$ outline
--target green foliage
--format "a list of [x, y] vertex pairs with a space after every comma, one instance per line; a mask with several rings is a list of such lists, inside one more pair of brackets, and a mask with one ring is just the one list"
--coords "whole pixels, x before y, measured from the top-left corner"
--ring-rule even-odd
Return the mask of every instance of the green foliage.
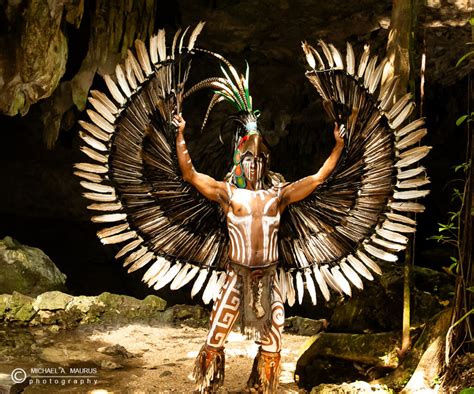
[[474, 394], [474, 387], [471, 387], [463, 389], [460, 391], [460, 394]]

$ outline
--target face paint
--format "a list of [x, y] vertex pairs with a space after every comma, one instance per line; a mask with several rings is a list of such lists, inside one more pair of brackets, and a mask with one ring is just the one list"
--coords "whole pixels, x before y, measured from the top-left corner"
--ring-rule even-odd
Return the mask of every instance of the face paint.
[[265, 162], [264, 158], [260, 157], [255, 158], [252, 154], [246, 154], [242, 161], [242, 165], [244, 173], [246, 179], [252, 182], [257, 182], [263, 178], [265, 166]]

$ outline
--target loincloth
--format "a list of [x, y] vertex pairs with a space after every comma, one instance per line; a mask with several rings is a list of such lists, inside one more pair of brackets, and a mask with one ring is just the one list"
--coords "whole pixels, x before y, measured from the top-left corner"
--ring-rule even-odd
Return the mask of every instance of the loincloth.
[[259, 340], [268, 335], [272, 322], [272, 303], [273, 285], [276, 272], [277, 262], [261, 267], [249, 267], [234, 262], [230, 262], [230, 266], [238, 274], [238, 288], [241, 294], [240, 311], [240, 320], [242, 333], [246, 335], [249, 339]]

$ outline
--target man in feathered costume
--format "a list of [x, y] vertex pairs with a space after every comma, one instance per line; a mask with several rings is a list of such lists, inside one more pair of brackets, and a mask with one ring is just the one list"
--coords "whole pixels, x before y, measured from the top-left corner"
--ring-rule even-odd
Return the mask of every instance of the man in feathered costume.
[[177, 128], [176, 146], [178, 159], [183, 178], [207, 198], [218, 203], [226, 216], [230, 240], [226, 279], [213, 307], [209, 334], [196, 362], [195, 377], [201, 390], [214, 390], [224, 382], [224, 347], [227, 338], [240, 313], [243, 332], [256, 339], [260, 346], [248, 384], [249, 388], [255, 388], [264, 392], [273, 392], [277, 386], [280, 368], [281, 335], [284, 323], [284, 308], [278, 283], [275, 279], [278, 260], [278, 233], [281, 215], [288, 205], [305, 198], [327, 179], [336, 166], [344, 147], [343, 128], [336, 125], [334, 132], [336, 144], [330, 156], [317, 173], [294, 182], [272, 184], [267, 173], [269, 157], [269, 151], [257, 126], [257, 117], [252, 113], [243, 113], [239, 119], [246, 134], [238, 139], [234, 155], [232, 174], [227, 181], [218, 181], [194, 169], [184, 138], [185, 121], [181, 115], [175, 115], [173, 123]]
[[[191, 291], [192, 297], [202, 291], [202, 299], [206, 304], [214, 300], [209, 335], [197, 358], [194, 376], [201, 392], [215, 391], [224, 381], [224, 342], [240, 314], [242, 330], [261, 345], [247, 386], [265, 392], [273, 392], [277, 385], [280, 366], [281, 334], [284, 322], [283, 304], [301, 303], [306, 291], [314, 304], [322, 297], [329, 301], [330, 290], [351, 296], [352, 286], [363, 289], [362, 277], [369, 280], [381, 272], [377, 259], [394, 262], [409, 240], [405, 234], [414, 232], [416, 222], [402, 213], [423, 211], [424, 207], [415, 200], [429, 193], [421, 187], [429, 183], [425, 168], [417, 164], [431, 148], [417, 144], [426, 133], [421, 118], [404, 125], [414, 106], [408, 94], [394, 101], [398, 77], [381, 80], [387, 59], [380, 61], [365, 47], [357, 67], [353, 47], [348, 43], [345, 59], [333, 45], [319, 42], [325, 61], [316, 49], [303, 42], [303, 48], [310, 68], [306, 75], [323, 99], [324, 108], [335, 125], [334, 134], [336, 145], [319, 172], [289, 184], [268, 170], [269, 150], [257, 125], [258, 112], [253, 110], [248, 87], [249, 72], [240, 76], [233, 66], [219, 54], [195, 47], [196, 39], [204, 24], [200, 23], [191, 33], [186, 46], [184, 40], [189, 29], [177, 31], [167, 48], [164, 29], [151, 38], [148, 49], [140, 39], [135, 42], [135, 54], [130, 50], [124, 65], [117, 65], [115, 77], [104, 76], [110, 95], [91, 90], [89, 115], [91, 122], [81, 121], [82, 150], [93, 162], [77, 163], [75, 174], [82, 178], [81, 185], [87, 190], [83, 195], [94, 202], [88, 208], [101, 213], [92, 217], [93, 222], [107, 224], [97, 233], [103, 244], [124, 244], [117, 254], [130, 273], [147, 266], [142, 280], [157, 291], [167, 285], [176, 290], [194, 281]], [[194, 170], [183, 135], [185, 123], [180, 113], [189, 95], [208, 87], [214, 92], [204, 119], [204, 126], [212, 108], [221, 101], [230, 102], [236, 110], [237, 125], [232, 144], [233, 160], [230, 175], [222, 182]], [[197, 53], [219, 59], [224, 76], [208, 78], [185, 90], [191, 60]]]

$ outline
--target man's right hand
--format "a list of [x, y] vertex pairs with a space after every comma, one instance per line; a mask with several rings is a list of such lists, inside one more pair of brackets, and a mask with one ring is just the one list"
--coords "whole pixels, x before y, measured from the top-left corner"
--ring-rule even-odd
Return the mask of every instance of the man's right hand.
[[178, 134], [182, 134], [184, 131], [185, 125], [186, 123], [184, 119], [181, 114], [177, 114], [173, 116], [172, 124], [176, 126]]

